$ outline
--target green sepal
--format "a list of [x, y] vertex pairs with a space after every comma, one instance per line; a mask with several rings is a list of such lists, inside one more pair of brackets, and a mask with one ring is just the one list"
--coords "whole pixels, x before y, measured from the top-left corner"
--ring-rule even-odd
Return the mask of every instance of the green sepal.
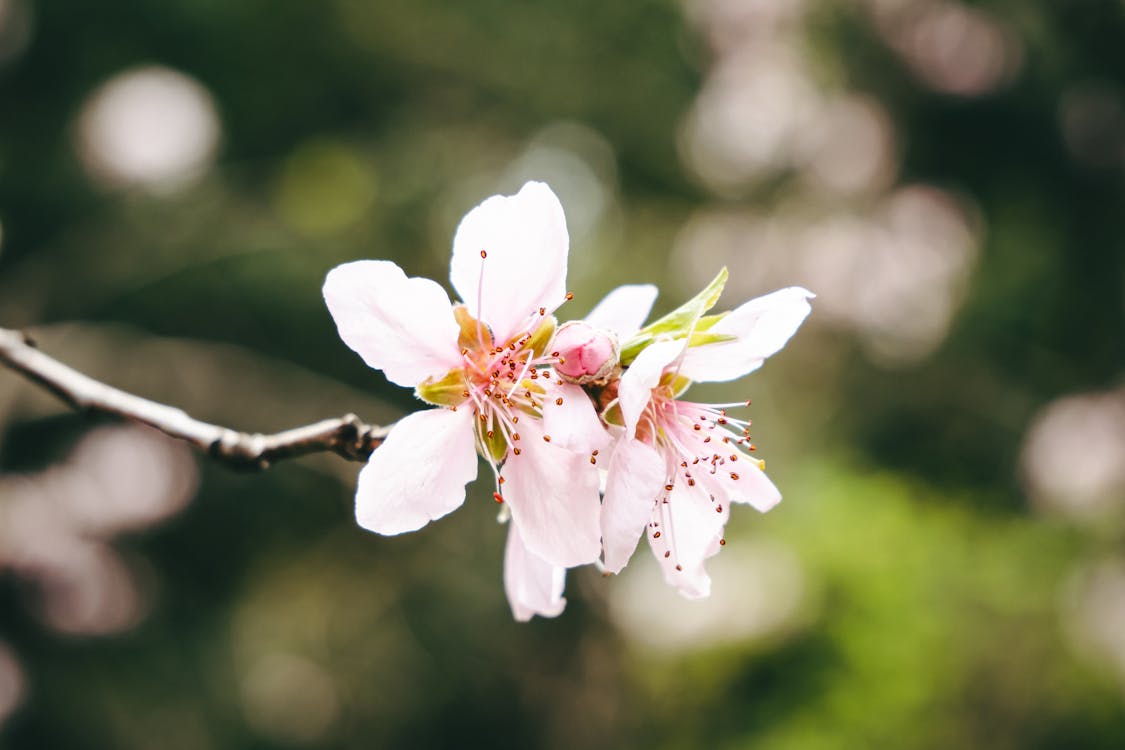
[[453, 308], [453, 314], [460, 328], [458, 342], [460, 348], [475, 351], [481, 349], [488, 349], [494, 346], [491, 329], [485, 324], [471, 316], [465, 304], [456, 304]]
[[547, 315], [539, 325], [532, 333], [528, 343], [524, 345], [524, 348], [530, 348], [536, 358], [543, 356], [554, 335], [557, 324], [556, 318], [552, 315]]
[[669, 372], [663, 374], [659, 383], [661, 387], [666, 387], [671, 391], [673, 398], [677, 397], [687, 390], [693, 381], [682, 375]]
[[415, 394], [418, 398], [432, 405], [448, 407], [458, 406], [468, 400], [464, 371], [460, 369], [454, 369], [438, 380], [429, 378], [415, 388]]
[[490, 437], [489, 432], [492, 427], [491, 422], [487, 422], [477, 419], [478, 442], [481, 448], [486, 454], [486, 458], [491, 457], [493, 461], [499, 463], [507, 456], [508, 444], [504, 431], [493, 429]]
[[[678, 308], [640, 330], [623, 345], [620, 360], [623, 365], [629, 365], [642, 350], [659, 339], [672, 340], [685, 337], [698, 331], [701, 323], [705, 325], [704, 332], [720, 320], [722, 315], [704, 317], [706, 312], [716, 304], [722, 292], [729, 275], [725, 266], [701, 292]], [[712, 343], [709, 341], [703, 341], [699, 343]]]

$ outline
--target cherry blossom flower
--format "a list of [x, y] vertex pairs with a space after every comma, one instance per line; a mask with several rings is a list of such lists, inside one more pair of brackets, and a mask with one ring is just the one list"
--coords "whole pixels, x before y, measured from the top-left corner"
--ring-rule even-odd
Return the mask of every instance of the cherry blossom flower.
[[562, 582], [566, 568], [594, 561], [600, 555], [598, 450], [609, 442], [588, 395], [577, 385], [563, 381], [551, 369], [564, 361], [550, 346], [556, 326], [552, 312], [569, 297], [565, 285], [569, 240], [562, 206], [546, 184], [529, 182], [515, 196], [493, 196], [469, 212], [456, 228], [449, 278], [462, 303], [454, 305], [434, 280], [408, 277], [395, 263], [383, 260], [356, 261], [334, 268], [327, 276], [323, 295], [343, 341], [391, 382], [415, 389], [416, 396], [438, 407], [413, 413], [399, 421], [359, 474], [355, 512], [360, 526], [384, 535], [414, 531], [463, 504], [466, 484], [476, 476], [478, 452], [493, 470], [496, 501], [504, 503], [512, 521], [506, 555], [505, 586], [516, 618], [557, 615], [563, 609]]
[[780, 350], [809, 314], [812, 294], [799, 286], [783, 289], [748, 302], [725, 315], [703, 316], [717, 299], [726, 277], [725, 270], [702, 295], [676, 312], [642, 330], [637, 330], [655, 300], [655, 287], [623, 287], [610, 294], [586, 320], [614, 331], [623, 342], [623, 359], [630, 360], [620, 380], [601, 393], [607, 420], [619, 425], [609, 460], [602, 512], [604, 568], [615, 573], [625, 567], [643, 530], [668, 582], [688, 598], [708, 597], [711, 584], [703, 563], [724, 545], [723, 531], [733, 503], [747, 503], [763, 513], [781, 501], [780, 493], [764, 472], [764, 463], [754, 457], [749, 435], [750, 420], [729, 415], [727, 410], [750, 403], [704, 404], [679, 399], [692, 381], [712, 382], [733, 380], [758, 369], [766, 358]]

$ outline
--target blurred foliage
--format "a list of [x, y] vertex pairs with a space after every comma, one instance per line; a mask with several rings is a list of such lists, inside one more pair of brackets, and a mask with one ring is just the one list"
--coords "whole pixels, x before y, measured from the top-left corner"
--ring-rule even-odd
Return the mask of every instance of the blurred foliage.
[[[787, 501], [763, 518], [739, 508], [722, 559], [738, 560], [738, 548], [785, 550], [798, 588], [792, 613], [765, 629], [751, 627], [784, 597], [752, 568], [727, 579], [727, 600], [765, 593], [760, 612], [713, 620], [692, 640], [671, 637], [684, 612], [708, 612], [661, 589], [643, 548], [619, 580], [586, 569], [570, 574], [567, 612], [554, 621], [512, 622], [500, 585], [503, 535], [484, 487], [474, 487], [464, 511], [412, 536], [382, 539], [355, 528], [350, 511], [356, 468], [328, 458], [278, 466], [264, 475], [237, 475], [201, 461], [197, 498], [174, 519], [114, 543], [135, 577], [148, 614], [132, 631], [96, 637], [64, 636], [43, 625], [36, 586], [10, 568], [0, 568], [0, 631], [25, 673], [24, 705], [0, 726], [0, 748], [167, 748], [394, 747], [1117, 748], [1125, 746], [1125, 664], [1082, 629], [1079, 598], [1092, 569], [1121, 555], [1125, 512], [1086, 522], [1034, 506], [1020, 480], [1020, 451], [1036, 411], [1059, 395], [1118, 386], [1125, 371], [1125, 115], [1125, 6], [1117, 0], [1040, 3], [986, 0], [970, 6], [1002, 20], [1021, 43], [1020, 70], [996, 90], [967, 97], [927, 89], [855, 2], [808, 3], [799, 47], [820, 86], [863, 93], [880, 102], [898, 133], [899, 182], [938, 185], [961, 199], [980, 236], [980, 251], [946, 336], [926, 357], [890, 365], [818, 310], [787, 350], [736, 389], [753, 397], [756, 438]], [[716, 57], [681, 6], [670, 2], [361, 0], [114, 0], [104, 3], [0, 1], [0, 325], [42, 332], [45, 349], [101, 378], [241, 429], [271, 430], [349, 409], [382, 421], [415, 407], [412, 397], [373, 373], [338, 340], [319, 293], [325, 271], [344, 260], [377, 256], [444, 283], [451, 237], [461, 214], [484, 197], [538, 176], [555, 184], [571, 219], [570, 315], [579, 316], [618, 282], [660, 283], [658, 314], [696, 291], [673, 252], [685, 223], [701, 209], [770, 211], [799, 193], [789, 172], [734, 191], [714, 191], [685, 168], [683, 122]], [[124, 70], [155, 63], [191, 76], [213, 96], [222, 135], [215, 164], [175, 186], [105, 186], [79, 157], [79, 119], [93, 90]], [[92, 420], [69, 414], [0, 371], [0, 476], [41, 471], [61, 460]], [[1062, 122], [1066, 98], [1087, 85], [1118, 109], [1091, 137], [1110, 151], [1068, 146]], [[753, 251], [731, 265], [732, 280], [764, 264]], [[862, 196], [838, 202], [872, 214], [877, 200]], [[783, 283], [807, 283], [791, 268]]]

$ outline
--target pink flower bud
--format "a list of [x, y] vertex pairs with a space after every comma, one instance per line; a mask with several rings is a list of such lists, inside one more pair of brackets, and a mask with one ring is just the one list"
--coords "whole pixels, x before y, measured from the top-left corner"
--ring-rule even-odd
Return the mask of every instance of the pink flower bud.
[[565, 379], [575, 383], [582, 384], [604, 380], [611, 374], [618, 363], [619, 349], [616, 337], [612, 332], [596, 328], [582, 321], [571, 321], [561, 326], [555, 336], [552, 355], [557, 352], [556, 371]]

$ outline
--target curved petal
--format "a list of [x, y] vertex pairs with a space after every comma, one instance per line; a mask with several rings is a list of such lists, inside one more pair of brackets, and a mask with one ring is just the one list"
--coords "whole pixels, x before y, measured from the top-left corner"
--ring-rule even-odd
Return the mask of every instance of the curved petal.
[[734, 336], [734, 340], [691, 347], [686, 352], [680, 369], [680, 373], [692, 380], [703, 382], [719, 382], [737, 379], [757, 369], [765, 359], [780, 350], [797, 330], [812, 310], [808, 300], [816, 296], [802, 287], [789, 287], [749, 301], [732, 311], [712, 327], [709, 332]]
[[323, 289], [323, 295], [343, 341], [371, 367], [383, 371], [390, 382], [413, 388], [428, 377], [441, 376], [460, 365], [461, 361], [458, 339], [459, 330], [447, 295], [437, 283], [425, 278], [408, 278], [394, 262], [369, 260], [346, 263], [328, 272]]
[[413, 413], [397, 423], [383, 444], [373, 452], [369, 461], [360, 474], [356, 496], [356, 519], [363, 528], [385, 535], [391, 535], [416, 530], [458, 508], [464, 501], [466, 484], [477, 475], [477, 463], [472, 425], [473, 410], [430, 409]]
[[658, 342], [645, 348], [625, 371], [620, 380], [618, 398], [627, 437], [634, 437], [639, 419], [651, 397], [651, 390], [658, 385], [665, 368], [675, 360], [684, 349], [686, 340]]
[[605, 449], [610, 444], [610, 438], [588, 394], [580, 386], [564, 382], [563, 384], [551, 383], [546, 389], [542, 411], [544, 433], [551, 436], [552, 444], [587, 455], [593, 451]]
[[756, 459], [724, 466], [722, 470], [713, 475], [704, 472], [699, 474], [697, 479], [705, 484], [709, 492], [726, 503], [742, 503], [750, 505], [760, 512], [767, 512], [782, 500], [780, 492], [760, 467]]
[[646, 525], [652, 517], [655, 506], [662, 494], [667, 478], [667, 472], [664, 461], [656, 450], [641, 441], [623, 438], [618, 443], [610, 460], [604, 498], [601, 510], [601, 522], [605, 568], [613, 573], [619, 573], [628, 562]]
[[647, 534], [651, 548], [663, 571], [666, 582], [673, 586], [688, 599], [709, 597], [711, 581], [704, 567], [705, 560], [717, 553], [729, 513], [729, 507], [713, 505], [706, 493], [686, 488], [678, 482], [666, 502], [658, 503]]
[[593, 562], [600, 554], [599, 503], [599, 473], [588, 457], [555, 446], [544, 441], [541, 427], [529, 420], [526, 426], [521, 422], [520, 456], [511, 451], [501, 470], [504, 478], [503, 495], [512, 513], [512, 522], [519, 527], [521, 537], [530, 551], [552, 565], [571, 567]]
[[648, 316], [658, 294], [658, 288], [652, 284], [623, 285], [608, 293], [584, 319], [591, 326], [613, 331], [622, 340], [631, 336], [639, 330]]
[[523, 541], [515, 524], [510, 524], [504, 559], [504, 587], [513, 615], [517, 621], [527, 622], [535, 615], [546, 617], [557, 617], [564, 609], [567, 601], [562, 595], [565, 584], [565, 568], [551, 565], [529, 551]]
[[491, 196], [462, 218], [455, 234], [450, 276], [452, 284], [471, 314], [489, 325], [497, 341], [503, 343], [524, 330], [529, 316], [543, 306], [552, 311], [565, 300], [569, 240], [563, 208], [546, 183], [528, 182], [515, 196]]

